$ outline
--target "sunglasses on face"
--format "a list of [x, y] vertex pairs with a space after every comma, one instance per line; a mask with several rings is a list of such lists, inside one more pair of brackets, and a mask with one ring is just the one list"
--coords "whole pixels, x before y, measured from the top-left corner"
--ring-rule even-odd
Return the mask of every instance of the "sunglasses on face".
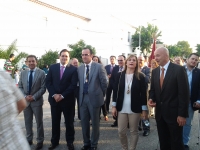
[[83, 54], [80, 56], [89, 56], [91, 54]]

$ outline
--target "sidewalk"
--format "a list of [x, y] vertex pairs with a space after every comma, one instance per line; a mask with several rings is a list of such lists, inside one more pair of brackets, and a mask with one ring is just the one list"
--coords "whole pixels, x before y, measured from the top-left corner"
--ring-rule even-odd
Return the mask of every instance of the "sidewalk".
[[[120, 142], [119, 141], [117, 128], [115, 126], [114, 128], [110, 126], [113, 122], [113, 120], [111, 114], [109, 114], [109, 121], [104, 121], [103, 118], [100, 122], [100, 137], [98, 146], [98, 150], [121, 150]], [[155, 119], [151, 118], [150, 119], [151, 127], [151, 131], [149, 136], [145, 137], [142, 136], [142, 131], [139, 132], [139, 140], [137, 146], [137, 150], [156, 150], [158, 143], [158, 139], [156, 126]], [[50, 106], [47, 99], [48, 97], [48, 93], [47, 91], [44, 95], [44, 103], [43, 108], [44, 114], [43, 118], [44, 122], [44, 129], [45, 139], [44, 143], [43, 150], [47, 150], [49, 145], [50, 145], [51, 133], [51, 119]], [[196, 112], [194, 116], [193, 124], [191, 132], [191, 140], [189, 146], [190, 146], [190, 150], [200, 150], [200, 146], [196, 144], [198, 140], [198, 112]], [[76, 150], [80, 150], [83, 145], [82, 133], [81, 128], [81, 124], [79, 120], [77, 118], [77, 111], [76, 113], [74, 125], [75, 127], [75, 138], [74, 145]], [[64, 120], [62, 116], [61, 126], [61, 130], [60, 145], [55, 149], [58, 150], [67, 150], [67, 148], [65, 138], [65, 129]], [[34, 138], [33, 142], [32, 149], [34, 149], [36, 145], [36, 124], [34, 119], [33, 132], [34, 130]], [[23, 130], [25, 131], [24, 120], [23, 113], [21, 113], [18, 117]], [[129, 137], [129, 132], [128, 135]]]

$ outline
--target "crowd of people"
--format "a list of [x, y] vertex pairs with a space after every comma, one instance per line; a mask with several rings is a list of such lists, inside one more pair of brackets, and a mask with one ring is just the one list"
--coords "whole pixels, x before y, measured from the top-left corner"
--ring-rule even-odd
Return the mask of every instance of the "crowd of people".
[[[48, 149], [53, 150], [59, 145], [61, 115], [63, 112], [66, 130], [65, 134], [67, 146], [69, 150], [74, 150], [75, 131], [74, 127], [75, 107], [76, 99], [78, 104], [78, 117], [81, 121], [83, 140], [83, 146], [80, 150], [97, 150], [100, 132], [100, 119], [102, 110], [105, 121], [108, 121], [108, 113], [112, 113], [114, 121], [111, 127], [117, 127], [120, 142], [123, 150], [135, 150], [136, 148], [139, 136], [139, 130], [143, 130], [143, 136], [148, 136], [150, 133], [150, 122], [149, 117], [154, 116], [156, 121], [160, 146], [160, 150], [189, 150], [189, 145], [191, 125], [195, 111], [200, 109], [200, 70], [198, 67], [199, 55], [195, 53], [191, 53], [183, 63], [180, 57], [175, 57], [173, 62], [170, 61], [168, 49], [163, 47], [156, 49], [154, 54], [155, 58], [148, 63], [143, 56], [128, 55], [127, 59], [124, 55], [119, 55], [117, 59], [119, 65], [116, 65], [116, 56], [110, 56], [110, 65], [103, 66], [99, 56], [94, 56], [92, 50], [86, 47], [82, 49], [82, 58], [83, 64], [79, 66], [79, 62], [77, 58], [70, 59], [70, 52], [66, 49], [61, 50], [59, 54], [60, 63], [57, 63], [50, 66], [45, 66], [43, 71], [37, 67], [38, 58], [34, 55], [27, 56], [26, 60], [27, 66], [20, 74], [18, 85], [19, 91], [9, 80], [9, 76], [4, 71], [0, 71], [1, 84], [0, 89], [2, 103], [0, 103], [0, 121], [0, 136], [9, 133], [10, 137], [4, 136], [0, 145], [0, 149], [4, 150], [11, 149], [28, 150], [29, 146], [33, 144], [33, 116], [35, 117], [37, 128], [37, 144], [35, 149], [38, 150], [42, 148], [44, 139], [43, 114], [43, 95], [47, 89], [49, 94], [48, 99], [51, 111], [52, 127], [52, 132], [51, 143]], [[23, 109], [26, 133], [26, 139], [22, 136], [22, 132], [18, 124], [13, 124], [12, 120], [16, 118], [16, 114], [21, 112]], [[12, 57], [5, 65], [10, 73]], [[130, 130], [130, 144], [128, 144], [127, 130]], [[12, 142], [12, 144], [7, 144], [7, 139], [20, 142]], [[90, 126], [92, 126], [92, 133], [90, 133]], [[8, 102], [2, 101], [5, 97]], [[21, 142], [24, 147], [19, 146]], [[22, 138], [17, 138], [21, 135]]]

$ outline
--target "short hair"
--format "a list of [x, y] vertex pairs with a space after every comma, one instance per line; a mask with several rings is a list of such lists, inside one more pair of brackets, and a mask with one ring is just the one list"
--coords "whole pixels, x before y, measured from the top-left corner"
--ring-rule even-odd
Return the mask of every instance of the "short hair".
[[93, 54], [93, 51], [88, 47], [84, 47], [83, 50], [84, 50], [88, 49], [90, 52], [90, 54]]
[[15, 56], [14, 54], [10, 54], [9, 58], [11, 58]]
[[37, 57], [34, 55], [29, 55], [26, 57], [26, 61], [29, 60], [27, 59], [32, 57], [35, 58], [36, 62], [38, 61]]
[[62, 52], [67, 52], [69, 55], [70, 57], [70, 52], [66, 49], [62, 49], [64, 50], [61, 50], [59, 55], [61, 56]]
[[116, 60], [116, 56], [111, 55], [110, 58], [111, 60], [111, 58], [115, 58]]
[[199, 54], [195, 53], [191, 53], [188, 57], [188, 59], [193, 55], [197, 56], [199, 59]]
[[117, 57], [124, 57], [124, 60], [126, 60], [126, 57], [124, 55], [120, 55]]

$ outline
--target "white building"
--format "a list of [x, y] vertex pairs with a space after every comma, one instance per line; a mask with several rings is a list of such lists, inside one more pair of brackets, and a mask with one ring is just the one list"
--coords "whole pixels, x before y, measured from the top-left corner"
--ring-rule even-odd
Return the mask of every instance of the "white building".
[[[64, 5], [62, 8], [43, 2], [46, 0], [41, 1], [35, 0], [7, 0], [5, 1], [0, 1], [0, 17], [1, 21], [0, 28], [0, 46], [7, 46], [16, 39], [18, 40], [17, 44], [19, 51], [24, 51], [30, 54], [34, 54], [39, 57], [46, 52], [44, 51], [49, 49], [56, 50], [60, 50], [67, 47], [68, 44], [73, 44], [77, 42], [82, 39], [88, 44], [96, 48], [97, 55], [108, 59], [111, 54], [117, 56], [121, 54], [127, 55], [132, 52], [131, 41], [131, 36], [135, 31], [135, 27], [127, 23], [108, 13], [101, 11], [94, 12], [87, 9], [85, 12], [80, 12], [82, 14], [74, 13], [75, 12], [79, 12], [74, 6], [73, 8], [74, 12], [69, 11], [64, 9]], [[68, 8], [70, 8], [70, 4], [69, 2]]]

